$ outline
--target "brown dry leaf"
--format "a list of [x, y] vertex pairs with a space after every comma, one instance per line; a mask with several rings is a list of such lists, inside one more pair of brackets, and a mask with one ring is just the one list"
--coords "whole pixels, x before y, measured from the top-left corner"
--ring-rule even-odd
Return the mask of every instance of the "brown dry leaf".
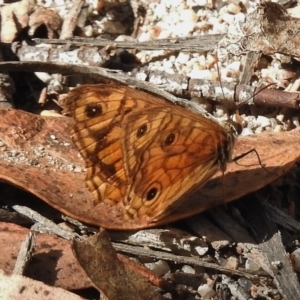
[[162, 299], [161, 295], [156, 292], [153, 286], [146, 281], [146, 280], [131, 269], [127, 267], [118, 258], [117, 254], [112, 246], [108, 235], [105, 230], [101, 230], [99, 233], [82, 241], [73, 240], [73, 248], [74, 254], [81, 265], [98, 290], [109, 300], [127, 300], [142, 299], [147, 300]]
[[20, 31], [29, 26], [29, 34], [33, 35], [37, 28], [42, 25], [46, 26], [48, 34], [48, 38], [54, 38], [58, 36], [57, 32], [61, 29], [62, 24], [62, 20], [56, 11], [48, 8], [36, 7], [35, 1], [29, 0], [23, 0], [18, 2], [13, 3], [2, 6], [0, 10], [1, 22], [1, 31], [0, 38], [1, 42], [7, 43], [11, 43], [16, 37]]
[[[87, 277], [73, 255], [70, 242], [64, 239], [52, 235], [41, 233], [36, 233], [36, 243], [32, 259], [25, 273], [26, 276], [43, 282], [52, 286], [59, 287], [67, 290], [71, 290], [87, 288], [92, 286], [91, 282]], [[10, 223], [0, 222], [0, 247], [1, 251], [0, 260], [0, 268], [8, 275], [12, 273], [19, 250], [22, 242], [29, 231], [29, 229]]]
[[29, 24], [30, 28], [29, 33], [30, 35], [34, 35], [34, 33], [38, 27], [42, 26], [40, 25], [45, 25], [47, 29], [48, 34], [47, 35], [49, 39], [57, 38], [62, 25], [62, 20], [61, 18], [56, 11], [52, 10], [53, 9], [39, 7], [30, 15], [29, 20]]
[[6, 43], [11, 43], [15, 38], [18, 33], [28, 25], [29, 15], [32, 9], [33, 5], [32, 1], [28, 0], [22, 0], [22, 1], [2, 6], [0, 11], [1, 19], [1, 32], [0, 36], [1, 42]]
[[[66, 165], [84, 169], [84, 163], [72, 143], [69, 130], [72, 126], [72, 121], [67, 118], [46, 118], [15, 110], [8, 111], [3, 109], [0, 113], [0, 138], [8, 146], [0, 148], [0, 180], [13, 184], [32, 193], [60, 211], [76, 219], [95, 225], [111, 229], [134, 229], [150, 227], [168, 223], [194, 215], [217, 205], [232, 201], [261, 188], [274, 180], [289, 170], [300, 157], [300, 130], [294, 130], [289, 132], [273, 133], [266, 133], [239, 138], [235, 147], [235, 156], [255, 148], [260, 156], [261, 160], [268, 172], [259, 165], [257, 156], [253, 153], [248, 155], [239, 161], [239, 166], [235, 163], [229, 164], [223, 179], [221, 171], [208, 181], [201, 189], [190, 196], [169, 215], [158, 223], [128, 222], [124, 221], [121, 207], [117, 206], [113, 207], [102, 203], [94, 207], [92, 196], [84, 185], [85, 172], [77, 173], [67, 170]], [[44, 150], [42, 157], [37, 154], [41, 146]], [[17, 159], [21, 154], [29, 160]], [[13, 153], [18, 149], [18, 154], [15, 160]], [[30, 160], [40, 165], [30, 165]], [[252, 182], [246, 185], [245, 182]], [[55, 137], [54, 141], [51, 136]]]
[[[222, 46], [227, 46], [236, 56], [238, 51], [245, 53], [245, 51], [261, 52], [265, 54], [282, 53], [298, 57], [300, 56], [299, 47], [300, 42], [299, 35], [300, 20], [299, 17], [295, 18], [290, 15], [283, 5], [269, 1], [263, 1], [257, 9], [247, 16], [247, 21], [243, 23], [242, 28], [237, 30], [231, 34], [232, 40], [228, 41], [226, 36], [221, 42]], [[240, 50], [237, 50], [237, 44]]]
[[20, 275], [5, 275], [0, 269], [0, 291], [1, 299], [19, 300], [28, 299], [35, 300], [46, 299], [52, 299], [61, 300], [59, 299], [68, 300], [78, 300], [85, 299], [74, 294], [62, 289], [49, 286], [39, 281], [34, 280]]

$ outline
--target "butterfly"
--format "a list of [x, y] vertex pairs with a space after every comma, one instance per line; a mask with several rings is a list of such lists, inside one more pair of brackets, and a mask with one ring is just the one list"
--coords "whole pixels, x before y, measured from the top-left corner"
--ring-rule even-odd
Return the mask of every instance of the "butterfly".
[[124, 220], [129, 222], [137, 219], [150, 223], [158, 221], [170, 214], [175, 207], [182, 203], [187, 196], [200, 187], [219, 170], [225, 172], [227, 163], [232, 161], [232, 152], [235, 141], [235, 132], [229, 127], [223, 126], [213, 120], [174, 104], [160, 97], [122, 85], [114, 84], [96, 84], [77, 87], [70, 91], [66, 100], [66, 109], [76, 122], [72, 131], [72, 138], [85, 162], [87, 170], [85, 184], [93, 195], [94, 205], [102, 203], [112, 206], [122, 206]]

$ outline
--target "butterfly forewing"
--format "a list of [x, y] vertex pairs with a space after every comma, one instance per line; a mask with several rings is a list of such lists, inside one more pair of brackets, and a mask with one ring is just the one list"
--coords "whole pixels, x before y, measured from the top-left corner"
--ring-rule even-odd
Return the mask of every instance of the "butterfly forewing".
[[112, 205], [123, 203], [124, 214], [125, 220], [136, 219], [143, 219], [149, 222], [157, 220], [170, 213], [172, 208], [182, 201], [186, 195], [203, 184], [219, 169], [223, 170], [232, 148], [234, 140], [233, 135], [216, 122], [159, 98], [143, 92], [124, 86], [109, 84], [83, 86], [70, 91], [67, 103], [67, 108], [76, 121], [73, 132], [73, 140], [85, 161], [87, 167], [86, 184], [94, 196], [96, 203], [102, 202]]

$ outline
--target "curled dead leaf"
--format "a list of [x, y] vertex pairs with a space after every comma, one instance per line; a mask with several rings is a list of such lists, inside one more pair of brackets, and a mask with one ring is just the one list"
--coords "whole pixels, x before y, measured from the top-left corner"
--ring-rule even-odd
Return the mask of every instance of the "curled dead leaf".
[[[239, 138], [235, 147], [235, 156], [255, 148], [260, 156], [261, 160], [268, 172], [261, 167], [255, 154], [248, 155], [239, 161], [239, 166], [235, 163], [229, 164], [223, 179], [221, 173], [217, 174], [206, 183], [201, 189], [190, 196], [168, 216], [159, 222], [153, 223], [125, 222], [121, 208], [117, 206], [113, 207], [105, 204], [94, 206], [92, 197], [84, 184], [85, 173], [79, 171], [84, 170], [84, 164], [70, 138], [69, 128], [73, 125], [69, 118], [46, 118], [15, 110], [0, 110], [1, 121], [0, 126], [0, 138], [6, 145], [0, 149], [0, 180], [15, 185], [32, 193], [60, 211], [74, 218], [90, 224], [96, 225], [111, 229], [121, 229], [125, 230], [152, 227], [171, 222], [197, 214], [217, 205], [232, 201], [257, 190], [275, 180], [290, 169], [300, 157], [300, 130], [278, 133], [266, 133]], [[13, 160], [9, 155], [17, 150], [20, 156], [25, 150], [28, 160]], [[55, 158], [56, 165], [50, 160], [48, 156]], [[42, 148], [40, 157], [37, 150]]]
[[73, 251], [78, 261], [88, 276], [95, 285], [105, 296], [109, 300], [127, 300], [142, 299], [147, 300], [158, 299], [162, 299], [161, 295], [155, 291], [154, 287], [150, 284], [142, 277], [131, 269], [126, 266], [123, 262], [119, 260], [117, 254], [112, 246], [107, 233], [103, 229], [99, 233], [82, 241], [73, 240]]

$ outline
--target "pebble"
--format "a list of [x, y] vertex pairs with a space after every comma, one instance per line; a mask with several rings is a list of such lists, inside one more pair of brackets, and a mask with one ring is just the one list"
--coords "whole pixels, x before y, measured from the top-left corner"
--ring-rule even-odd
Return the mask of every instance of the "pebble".
[[189, 53], [185, 52], [180, 52], [175, 61], [176, 62], [180, 64], [184, 64], [188, 63], [188, 62], [191, 58]]
[[193, 24], [195, 24], [197, 22], [198, 18], [197, 14], [195, 13], [193, 9], [184, 9], [184, 10], [180, 12], [179, 16], [179, 20], [183, 21], [184, 22], [189, 22]]
[[245, 263], [245, 268], [246, 270], [254, 273], [259, 271], [260, 269], [261, 271], [261, 267], [255, 262], [255, 260], [248, 258]]
[[167, 262], [162, 260], [158, 260], [157, 262], [151, 263], [146, 263], [145, 266], [149, 269], [155, 274], [158, 276], [162, 276], [169, 272], [170, 272], [170, 268]]
[[261, 115], [257, 117], [256, 122], [263, 128], [267, 126], [270, 126], [271, 124], [270, 120], [267, 117], [263, 116], [261, 116]]
[[205, 79], [210, 80], [212, 75], [210, 71], [208, 70], [201, 70], [193, 69], [192, 71], [187, 74], [190, 78], [199, 79]]
[[294, 271], [296, 272], [300, 272], [300, 248], [297, 249], [290, 254], [291, 259]]
[[247, 292], [249, 291], [252, 285], [252, 283], [249, 279], [242, 277], [238, 279], [238, 282], [241, 287]]
[[83, 172], [83, 169], [81, 167], [77, 167], [77, 166], [73, 169], [74, 173], [79, 173]]
[[285, 117], [283, 114], [279, 114], [276, 116], [276, 120], [277, 120], [282, 123]]
[[186, 2], [187, 6], [191, 7], [196, 6], [201, 6], [199, 7], [203, 6], [202, 7], [208, 6], [208, 5], [210, 2], [206, 0], [187, 0]]
[[163, 64], [163, 68], [165, 72], [170, 74], [174, 74], [174, 71], [172, 70], [173, 66], [173, 63], [168, 60], [166, 61], [164, 61]]
[[195, 269], [188, 265], [184, 265], [182, 268], [182, 271], [185, 273], [191, 274], [195, 274], [195, 272], [196, 274]]
[[222, 20], [229, 24], [232, 24], [234, 22], [235, 18], [235, 16], [231, 14], [225, 13], [227, 14], [223, 14], [222, 16]]
[[236, 270], [238, 269], [239, 262], [237, 257], [231, 256], [228, 258], [227, 259], [227, 260], [225, 264], [225, 267], [229, 269]]
[[213, 114], [215, 117], [220, 118], [228, 119], [228, 111], [224, 106], [220, 105], [216, 105], [215, 110]]
[[254, 133], [250, 128], [246, 127], [245, 129], [244, 127], [240, 135], [241, 136], [246, 136], [254, 134]]
[[227, 11], [232, 14], [236, 14], [241, 12], [241, 8], [240, 5], [232, 3], [230, 3], [227, 7]]
[[297, 117], [293, 117], [292, 120], [292, 124], [293, 122], [294, 126], [299, 127], [300, 126], [299, 122], [299, 118]]
[[204, 284], [199, 286], [197, 292], [199, 293], [203, 300], [207, 300], [216, 295], [216, 293], [211, 286], [207, 284]]
[[274, 127], [274, 132], [280, 132], [284, 131], [284, 127], [281, 125], [276, 125], [275, 129]]

